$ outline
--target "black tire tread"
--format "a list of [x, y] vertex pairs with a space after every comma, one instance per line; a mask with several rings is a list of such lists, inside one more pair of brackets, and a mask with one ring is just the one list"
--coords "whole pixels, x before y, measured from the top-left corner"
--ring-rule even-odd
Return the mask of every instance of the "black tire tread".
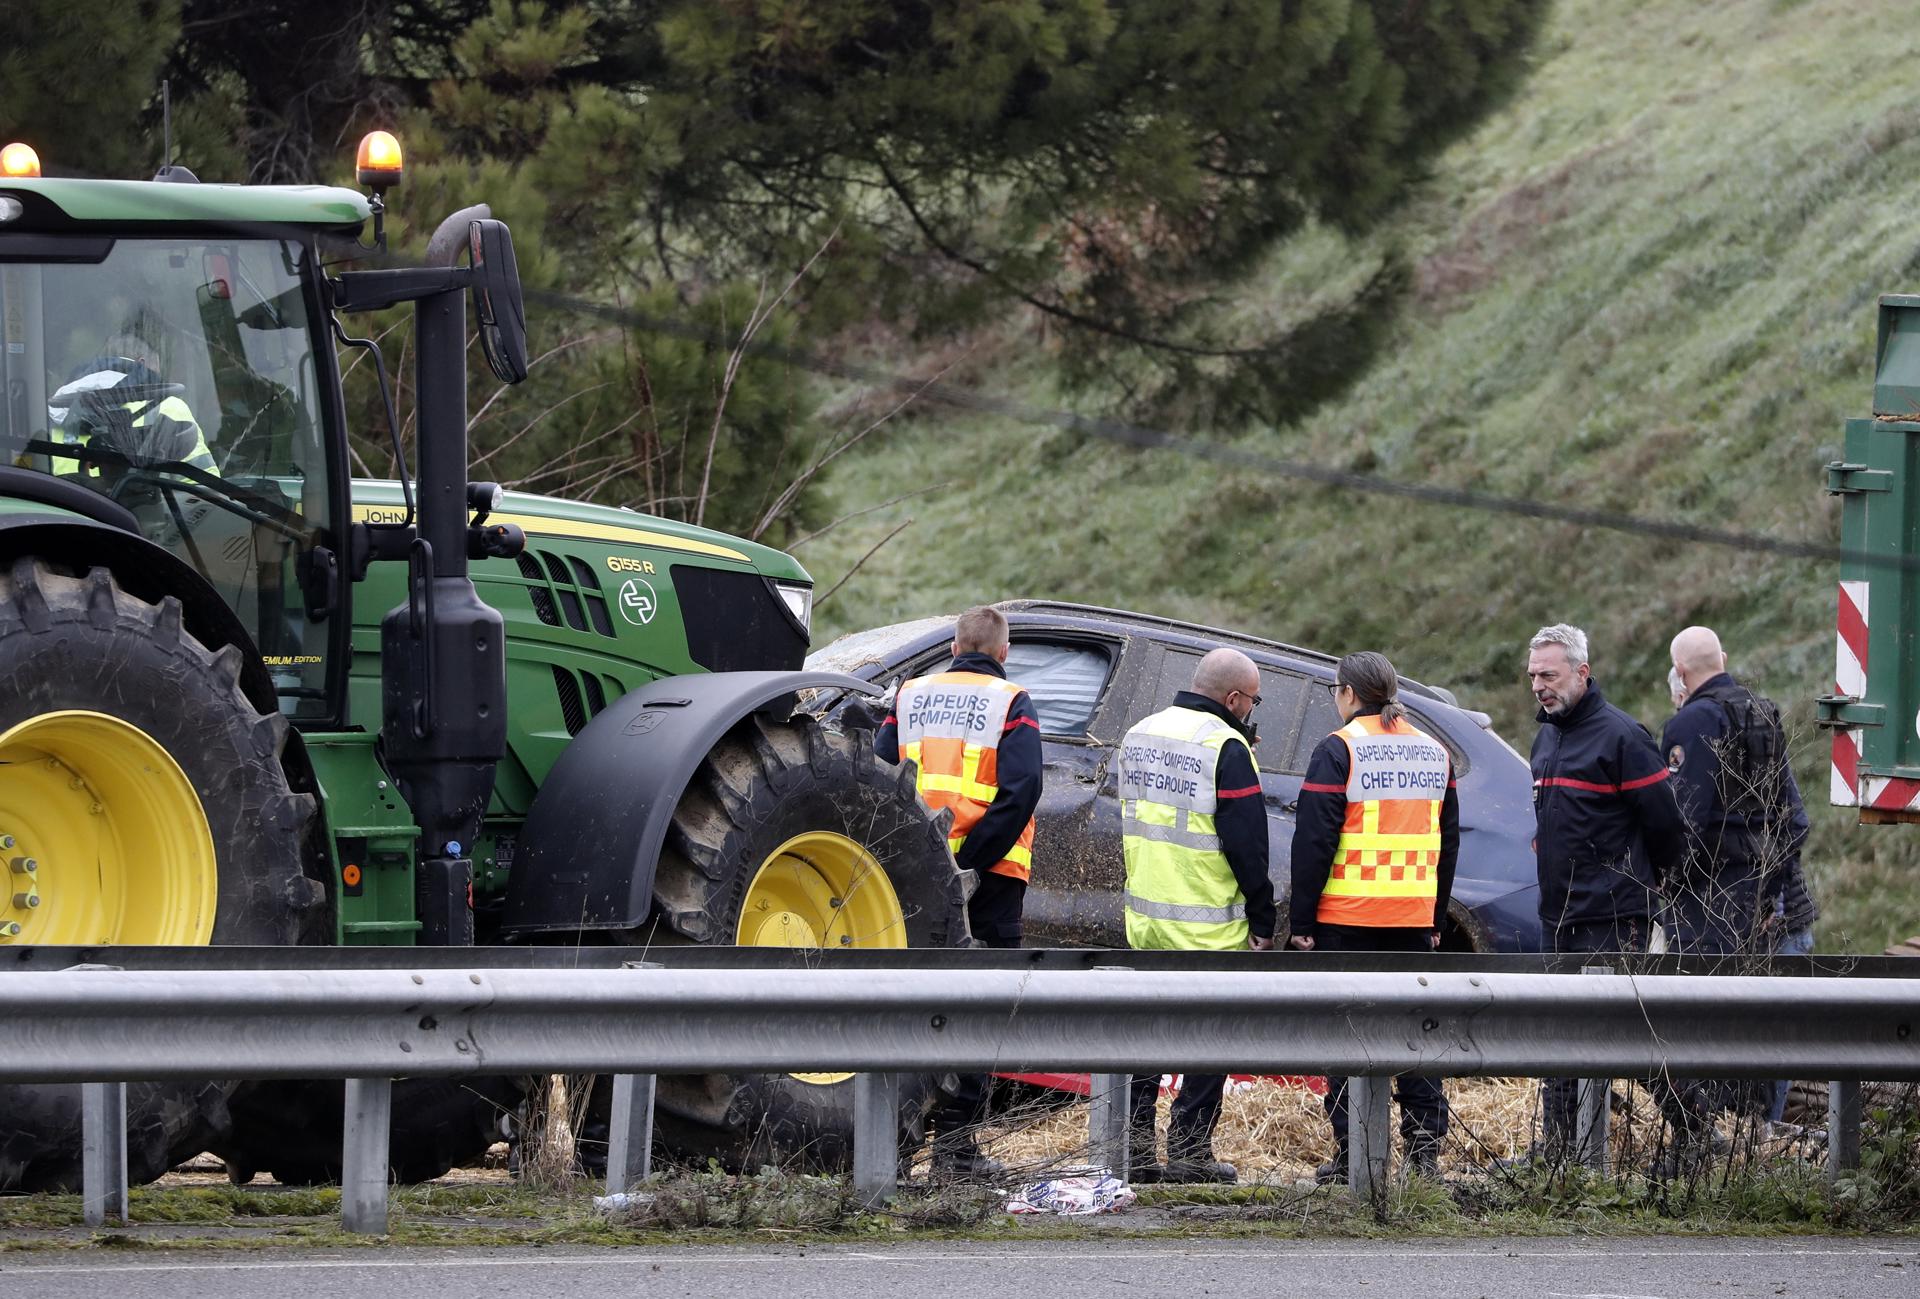
[[[248, 1088], [233, 1099], [238, 1140], [230, 1138], [208, 1147], [227, 1163], [230, 1180], [243, 1185], [262, 1170], [286, 1186], [338, 1183], [342, 1170], [343, 1084], [336, 1080], [293, 1080]], [[513, 1112], [526, 1094], [525, 1078], [484, 1076], [471, 1078], [403, 1078], [394, 1080], [389, 1145], [389, 1178], [398, 1184], [432, 1181], [504, 1138], [500, 1120]]]
[[[656, 870], [655, 892], [668, 940], [731, 944], [753, 868], [793, 830], [795, 815], [812, 815], [835, 822], [810, 827], [852, 833], [856, 825], [886, 820], [885, 850], [870, 842], [901, 894], [912, 946], [967, 946], [972, 942], [966, 919], [967, 877], [953, 865], [942, 818], [930, 815], [916, 793], [912, 769], [879, 763], [870, 750], [870, 736], [826, 729], [806, 717], [783, 723], [755, 715], [736, 725], [709, 753], [681, 798]], [[831, 1169], [845, 1166], [852, 1150], [847, 1083], [825, 1086], [798, 1083], [782, 1075], [704, 1075], [660, 1078], [655, 1112], [664, 1153], [700, 1166], [710, 1159], [735, 1170], [769, 1162]], [[902, 1132], [916, 1133], [935, 1091], [935, 1080], [928, 1077], [902, 1089]]]
[[[279, 714], [261, 715], [238, 689], [241, 652], [231, 645], [212, 651], [184, 629], [181, 603], [170, 596], [151, 604], [123, 590], [107, 567], [65, 573], [41, 558], [21, 557], [0, 578], [0, 728], [61, 707], [107, 712], [140, 726], [171, 752], [199, 795], [215, 844], [219, 884], [213, 942], [289, 945], [318, 932], [325, 917], [325, 884], [307, 874], [306, 836], [316, 808], [312, 795], [293, 793], [281, 759], [290, 732]], [[79, 1181], [78, 1089], [72, 1085], [0, 1087], [0, 1190], [72, 1190]], [[226, 1124], [231, 1082], [137, 1085], [129, 1089], [128, 1162], [131, 1181], [148, 1182], [206, 1146]]]

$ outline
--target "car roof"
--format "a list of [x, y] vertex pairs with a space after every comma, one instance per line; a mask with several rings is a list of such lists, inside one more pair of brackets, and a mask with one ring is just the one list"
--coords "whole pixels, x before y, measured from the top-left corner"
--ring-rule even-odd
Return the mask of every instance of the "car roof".
[[1224, 642], [1237, 647], [1283, 654], [1329, 665], [1337, 661], [1334, 656], [1274, 640], [1149, 613], [1064, 601], [1019, 599], [1000, 602], [992, 606], [1008, 616], [1010, 622], [1031, 620], [1054, 622], [1064, 618], [1093, 623], [1122, 623], [1132, 627], [1170, 633], [1172, 638]]
[[[1154, 614], [1059, 600], [1011, 599], [991, 605], [1006, 615], [1011, 627], [1053, 627], [1097, 633], [1142, 632], [1157, 640], [1207, 648], [1225, 644], [1267, 662], [1294, 660], [1289, 666], [1316, 668], [1330, 675], [1338, 660], [1336, 656], [1271, 639]], [[808, 666], [855, 673], [863, 666], [887, 666], [892, 652], [903, 647], [917, 648], [951, 634], [954, 615], [906, 621], [846, 634], [809, 656]], [[1402, 676], [1401, 685], [1420, 696], [1458, 707], [1451, 693]]]
[[[1065, 601], [1018, 599], [1000, 602], [992, 606], [1007, 615], [1011, 625], [1029, 622], [1057, 625], [1069, 620], [1090, 630], [1101, 630], [1101, 624], [1119, 624], [1153, 633], [1156, 639], [1182, 641], [1209, 648], [1222, 644], [1242, 650], [1257, 658], [1290, 658], [1331, 671], [1338, 664], [1338, 656], [1276, 640], [1159, 615]], [[1450, 693], [1402, 675], [1401, 685], [1421, 695], [1458, 706]]]

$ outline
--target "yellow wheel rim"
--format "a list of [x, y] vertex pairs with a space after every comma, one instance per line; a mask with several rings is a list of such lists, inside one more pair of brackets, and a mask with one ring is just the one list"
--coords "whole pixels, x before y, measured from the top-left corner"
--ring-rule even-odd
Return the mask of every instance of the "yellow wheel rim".
[[[817, 831], [793, 837], [768, 855], [748, 886], [737, 927], [737, 945], [815, 948], [904, 948], [908, 945], [904, 912], [889, 877], [871, 853], [852, 839], [834, 832]], [[852, 1073], [795, 1073], [793, 1077], [806, 1083], [833, 1084], [852, 1077]]]
[[40, 714], [0, 733], [0, 918], [0, 943], [66, 945], [127, 944], [204, 945], [211, 939], [217, 902], [217, 872], [211, 832], [197, 795], [174, 759], [142, 729], [116, 717], [86, 710]]

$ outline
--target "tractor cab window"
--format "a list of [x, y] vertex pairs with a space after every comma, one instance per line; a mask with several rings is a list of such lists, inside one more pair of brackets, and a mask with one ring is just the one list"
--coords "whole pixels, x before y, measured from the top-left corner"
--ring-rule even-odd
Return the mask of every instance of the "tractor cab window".
[[313, 553], [331, 516], [311, 313], [302, 286], [307, 250], [297, 242], [216, 238], [114, 239], [102, 260], [98, 255], [0, 263], [0, 328], [4, 328], [4, 422], [0, 424], [0, 463], [49, 475], [86, 488], [130, 512], [143, 535], [171, 551], [208, 580], [251, 631], [281, 694], [283, 710], [295, 717], [325, 714], [327, 689], [324, 582]]

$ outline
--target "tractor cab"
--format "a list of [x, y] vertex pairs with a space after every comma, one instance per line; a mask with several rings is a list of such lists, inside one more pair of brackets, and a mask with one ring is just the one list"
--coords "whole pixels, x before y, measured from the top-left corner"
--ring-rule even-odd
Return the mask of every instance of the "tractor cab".
[[[479, 600], [468, 574], [469, 559], [514, 556], [525, 542], [517, 526], [485, 522], [499, 489], [466, 481], [466, 298], [472, 296], [482, 351], [502, 383], [526, 377], [524, 317], [510, 233], [481, 206], [453, 214], [433, 235], [425, 266], [321, 271], [322, 239], [336, 260], [384, 250], [382, 193], [400, 179], [400, 146], [389, 133], [373, 132], [361, 143], [356, 176], [372, 195], [328, 187], [204, 185], [174, 166], [147, 182], [43, 178], [33, 150], [13, 144], [0, 151], [0, 540], [8, 553], [43, 555], [66, 571], [108, 573], [126, 593], [157, 608], [169, 597], [182, 605], [188, 632], [210, 647], [231, 647], [247, 700], [308, 728], [345, 725], [351, 657], [350, 585], [377, 559], [406, 564], [405, 600], [381, 619], [381, 760], [414, 815], [423, 849], [416, 875], [427, 939], [471, 943], [468, 846], [475, 840], [506, 738], [505, 657], [501, 615]], [[403, 305], [414, 306], [420, 510], [401, 464], [404, 515], [380, 521], [352, 519], [340, 376], [328, 333], [334, 315]], [[385, 366], [374, 343], [340, 337], [370, 353], [394, 420]], [[371, 217], [373, 246], [358, 243]]]
[[[12, 508], [50, 507], [134, 532], [166, 550], [208, 583], [257, 644], [284, 713], [295, 720], [325, 716], [341, 683], [328, 681], [330, 616], [339, 594], [329, 539], [343, 535], [346, 471], [333, 357], [320, 290], [315, 232], [364, 220], [366, 200], [347, 190], [260, 191], [237, 187], [64, 180], [0, 174], [0, 466]], [[257, 221], [234, 221], [248, 207], [262, 208]]]

